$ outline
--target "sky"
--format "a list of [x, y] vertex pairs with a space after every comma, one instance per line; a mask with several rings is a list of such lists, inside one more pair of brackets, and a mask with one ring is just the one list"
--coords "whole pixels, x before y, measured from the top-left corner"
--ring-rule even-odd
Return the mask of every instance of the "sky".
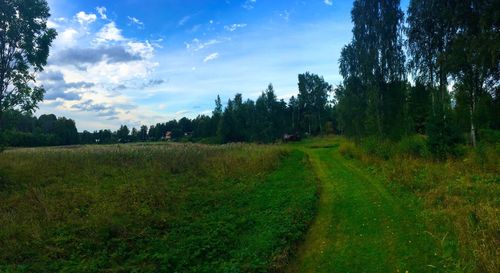
[[[75, 120], [78, 130], [116, 129], [122, 124], [132, 127], [154, 124], [184, 117], [193, 118], [200, 114], [210, 114], [214, 107], [214, 100], [219, 94], [223, 102], [240, 92], [244, 98], [256, 99], [271, 82], [278, 97], [286, 100], [297, 93], [297, 75], [306, 71], [323, 76], [330, 84], [337, 85], [343, 80], [339, 74], [338, 61], [342, 47], [350, 41], [352, 25], [350, 17], [352, 1], [344, 0], [217, 0], [74, 0], [48, 0], [52, 15], [47, 25], [57, 30], [58, 35], [52, 46], [47, 65], [36, 81], [46, 88], [45, 100], [39, 105], [36, 115], [52, 113]], [[403, 11], [407, 4], [403, 1]]]

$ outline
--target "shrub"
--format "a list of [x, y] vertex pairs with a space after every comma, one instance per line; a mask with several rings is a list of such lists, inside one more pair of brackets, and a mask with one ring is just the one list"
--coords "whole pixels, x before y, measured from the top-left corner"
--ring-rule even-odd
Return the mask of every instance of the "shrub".
[[499, 161], [500, 149], [500, 145], [489, 145], [483, 142], [478, 145], [476, 149], [474, 149], [473, 156], [474, 162], [484, 168], [489, 169], [495, 169], [495, 165], [496, 166], [499, 164], [498, 159]]
[[500, 132], [499, 130], [483, 129], [479, 131], [479, 141], [488, 143], [493, 144], [499, 144], [500, 142]]
[[429, 151], [428, 149], [426, 137], [422, 135], [411, 135], [413, 136], [408, 136], [403, 138], [398, 144], [398, 152], [401, 154], [405, 155], [409, 155], [413, 157], [417, 157], [426, 158], [429, 156]]
[[361, 159], [362, 153], [360, 150], [354, 143], [350, 142], [344, 142], [340, 145], [339, 149], [339, 153], [346, 158], [353, 159]]
[[394, 148], [393, 150], [394, 145], [388, 140], [382, 140], [378, 138], [374, 137], [368, 137], [362, 141], [362, 146], [366, 153], [380, 158], [386, 160], [390, 159], [394, 153]]

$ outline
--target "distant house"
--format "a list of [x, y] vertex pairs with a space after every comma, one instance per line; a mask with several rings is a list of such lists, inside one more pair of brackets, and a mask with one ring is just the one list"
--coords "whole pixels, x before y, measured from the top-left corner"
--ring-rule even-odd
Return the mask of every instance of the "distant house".
[[164, 139], [166, 141], [170, 141], [172, 138], [172, 133], [171, 131], [167, 131], [165, 134]]

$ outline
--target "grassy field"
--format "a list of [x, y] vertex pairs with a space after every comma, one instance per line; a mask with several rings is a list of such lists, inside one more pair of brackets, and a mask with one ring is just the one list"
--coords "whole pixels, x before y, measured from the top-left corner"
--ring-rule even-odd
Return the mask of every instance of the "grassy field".
[[433, 252], [440, 257], [440, 264], [446, 266], [435, 272], [500, 272], [500, 266], [500, 207], [500, 143], [481, 143], [477, 149], [464, 148], [461, 156], [449, 158], [445, 161], [435, 161], [426, 156], [425, 143], [417, 139], [398, 143], [362, 143], [358, 145], [343, 139], [339, 140], [341, 144], [339, 150], [340, 154], [352, 164], [356, 164], [366, 175], [381, 181], [385, 188], [400, 198], [402, 198], [418, 209], [418, 215], [425, 223], [425, 234], [434, 241], [435, 248]]
[[237, 144], [217, 146], [189, 144], [151, 144], [28, 149], [9, 150], [0, 156], [0, 272], [326, 272], [455, 272], [499, 272], [500, 150], [498, 144], [485, 144], [474, 150], [464, 148], [461, 156], [442, 161], [432, 161], [420, 137], [395, 143], [376, 143], [371, 140], [357, 145], [342, 137], [309, 139], [299, 143], [269, 146]]
[[316, 182], [304, 153], [277, 146], [263, 146], [239, 144], [218, 146], [192, 145], [128, 145], [8, 150], [0, 155], [0, 272], [265, 272], [279, 270], [285, 266], [297, 242], [303, 237], [313, 216], [317, 198]]

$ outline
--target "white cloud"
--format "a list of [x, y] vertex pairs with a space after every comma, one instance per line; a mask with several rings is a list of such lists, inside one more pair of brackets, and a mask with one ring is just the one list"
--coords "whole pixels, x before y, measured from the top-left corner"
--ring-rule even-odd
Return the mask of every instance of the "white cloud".
[[47, 27], [52, 28], [57, 28], [61, 26], [55, 22], [51, 20], [47, 20]]
[[185, 16], [179, 20], [178, 25], [178, 26], [182, 26], [186, 24], [191, 18], [191, 16], [187, 15], [189, 16]]
[[124, 39], [119, 28], [117, 28], [115, 22], [110, 22], [100, 29], [98, 33], [96, 35], [96, 42], [101, 43], [103, 43], [109, 41], [123, 41]]
[[95, 14], [91, 13], [86, 13], [83, 11], [79, 11], [75, 16], [78, 22], [82, 25], [90, 24], [91, 23], [95, 21], [96, 21], [97, 17]]
[[70, 27], [61, 32], [60, 33], [57, 37], [56, 43], [63, 46], [67, 47], [72, 46], [76, 43], [79, 32], [73, 28]]
[[256, 3], [256, 0], [247, 0], [243, 3], [242, 7], [248, 10], [253, 9]]
[[96, 10], [100, 16], [101, 19], [106, 20], [107, 18], [106, 11], [108, 10], [104, 7], [96, 7]]
[[154, 49], [152, 45], [148, 41], [142, 42], [132, 41], [127, 43], [128, 46], [131, 53], [135, 55], [138, 55], [145, 59], [152, 58], [154, 53]]
[[144, 26], [144, 23], [138, 19], [134, 17], [128, 16], [126, 17], [128, 18], [130, 23], [133, 24], [134, 24], [141, 28]]
[[202, 42], [198, 39], [196, 38], [192, 40], [191, 43], [185, 43], [186, 47], [186, 49], [196, 51], [198, 51], [208, 47], [212, 45], [218, 44], [222, 42], [222, 41], [216, 39], [212, 39], [208, 41], [204, 42]]
[[333, 1], [331, 0], [324, 0], [324, 2], [325, 4], [330, 6], [333, 5]]
[[233, 25], [228, 25], [223, 28], [226, 30], [232, 32], [240, 28], [243, 28], [247, 26], [247, 24], [231, 24]]
[[219, 57], [219, 53], [213, 53], [209, 55], [202, 61], [205, 63], [206, 63], [213, 60], [217, 59]]
[[290, 12], [288, 10], [284, 10], [281, 14], [280, 12], [280, 17], [282, 17], [285, 21], [289, 21], [290, 16]]

